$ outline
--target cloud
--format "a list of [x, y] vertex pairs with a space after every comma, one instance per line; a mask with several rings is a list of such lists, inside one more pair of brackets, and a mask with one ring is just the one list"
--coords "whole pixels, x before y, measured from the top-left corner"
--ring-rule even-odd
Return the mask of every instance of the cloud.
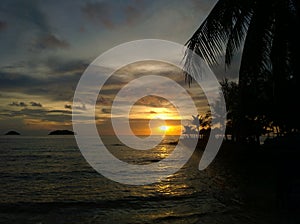
[[13, 102], [8, 105], [10, 106], [23, 107], [27, 107], [27, 104], [24, 102]]
[[86, 3], [86, 4], [82, 9], [83, 14], [91, 21], [97, 24], [101, 24], [105, 27], [109, 29], [111, 29], [115, 27], [114, 23], [112, 19], [113, 15], [112, 14], [113, 9], [112, 5], [108, 2], [96, 2], [94, 3]]
[[91, 3], [91, 2], [85, 4], [81, 9], [86, 18], [92, 22], [97, 25], [101, 25], [108, 29], [113, 29], [119, 26], [132, 25], [135, 21], [139, 21], [138, 19], [141, 15], [140, 11], [144, 9], [140, 9], [143, 6], [142, 1], [133, 1], [117, 3], [113, 1], [104, 1], [100, 2], [95, 2]]
[[102, 97], [104, 96], [99, 96], [97, 100], [97, 104], [100, 103], [98, 104], [105, 105], [110, 105], [111, 103], [111, 102], [108, 97], [106, 98]]
[[55, 113], [68, 114], [72, 114], [72, 112], [68, 110], [49, 110], [46, 112], [51, 113]]
[[[82, 74], [83, 69], [78, 68], [78, 64], [74, 63], [74, 67], [71, 66], [67, 69], [59, 71], [59, 69], [55, 68], [49, 71], [50, 75], [43, 77], [36, 76], [23, 71], [24, 69], [23, 67], [21, 72], [19, 68], [13, 69], [14, 68], [0, 70], [0, 92], [7, 93], [16, 93], [30, 95], [38, 96], [42, 96], [48, 99], [52, 100], [71, 101], [73, 97], [76, 86]], [[68, 62], [63, 62], [61, 66], [63, 67], [63, 64]]]
[[72, 109], [72, 105], [68, 104], [67, 104], [63, 106], [65, 107], [63, 108], [68, 109]]
[[155, 107], [164, 107], [168, 108], [169, 107], [173, 107], [171, 103], [168, 100], [158, 96], [152, 95], [148, 95], [150, 96], [144, 97], [142, 98], [135, 103], [135, 105], [151, 107], [157, 108]]
[[87, 61], [83, 60], [67, 60], [55, 57], [49, 57], [47, 60], [46, 65], [53, 73], [58, 74], [65, 74], [69, 73], [73, 74], [76, 73], [80, 73], [82, 74], [87, 67], [88, 65]]
[[39, 109], [31, 109], [26, 107], [18, 111], [14, 111], [6, 109], [1, 111], [0, 116], [5, 117], [16, 118], [20, 117], [28, 119], [39, 119], [43, 121], [49, 121], [62, 122], [67, 122], [71, 121], [71, 114], [72, 112], [68, 110], [49, 110], [41, 108]]
[[39, 38], [38, 39], [36, 43], [35, 42], [35, 47], [38, 49], [42, 50], [47, 49], [68, 49], [70, 46], [70, 44], [65, 40], [60, 39], [54, 35], [52, 34], [47, 34], [49, 35], [45, 35]]
[[1, 0], [0, 11], [6, 15], [8, 17], [17, 18], [20, 22], [28, 24], [33, 25], [40, 30], [44, 32], [48, 32], [51, 29], [46, 18], [45, 14], [41, 11], [40, 7], [40, 3], [39, 5], [36, 0], [26, 0], [28, 1], [17, 0], [13, 1], [9, 0]]
[[[21, 101], [22, 102], [13, 102], [9, 104], [9, 106], [22, 107], [26, 107], [29, 105], [27, 104], [26, 103]], [[41, 104], [37, 102], [32, 102], [34, 101], [30, 102], [30, 106], [35, 107], [42, 107], [42, 104]]]
[[[53, 31], [53, 25], [49, 23], [48, 17], [45, 12], [41, 9], [41, 5], [39, 1], [33, 0], [28, 0], [24, 1], [20, 0], [16, 0], [12, 1], [8, 0], [1, 0], [0, 9], [0, 15], [3, 15], [9, 22], [10, 32], [4, 37], [5, 45], [0, 47], [5, 49], [6, 56], [8, 53], [15, 58], [17, 58], [21, 55], [29, 50], [30, 51], [34, 50], [36, 40], [39, 40], [41, 36], [49, 36]], [[2, 21], [0, 27], [0, 31], [7, 27], [6, 21]], [[14, 54], [14, 50], [10, 50], [10, 48], [18, 49], [18, 54]], [[5, 44], [10, 44], [9, 49]]]
[[[34, 0], [2, 0], [0, 6], [0, 21], [1, 51], [3, 55], [2, 66], [6, 66], [6, 69], [0, 67], [0, 93], [4, 96], [1, 100], [1, 108], [12, 110], [32, 109], [19, 112], [31, 117], [35, 113], [34, 117], [45, 116], [45, 119], [58, 119], [67, 114], [61, 111], [49, 112], [49, 106], [56, 105], [53, 109], [72, 110], [72, 99], [77, 84], [86, 66], [86, 62], [117, 43], [146, 37], [168, 39], [183, 43], [199, 24], [201, 20], [201, 12], [191, 7], [189, 1], [172, 0], [162, 1], [146, 1], [134, 0], [124, 1], [90, 0], [77, 0], [70, 2], [48, 1], [42, 2]], [[111, 105], [114, 96], [119, 89], [138, 75], [152, 74], [156, 64], [148, 69], [143, 66], [136, 72], [129, 71], [125, 74], [111, 78], [103, 90], [103, 96], [98, 99], [100, 109], [105, 105]], [[169, 68], [163, 69], [159, 67], [159, 74], [173, 76]], [[29, 106], [26, 107], [14, 106], [7, 106], [13, 101], [20, 106], [20, 100]], [[79, 28], [86, 29], [84, 33], [79, 32]], [[158, 105], [157, 101], [153, 99], [152, 105]], [[35, 100], [37, 104], [32, 105]], [[146, 107], [147, 111], [152, 110]], [[17, 119], [22, 118], [21, 114]], [[27, 50], [32, 47], [32, 51]], [[85, 58], [89, 60], [79, 60]]]
[[2, 31], [6, 29], [7, 27], [7, 22], [3, 21], [0, 21], [0, 31]]
[[125, 10], [126, 23], [130, 25], [134, 23], [136, 20], [137, 22], [138, 17], [140, 17], [140, 11], [135, 7], [130, 5], [126, 7]]
[[8, 97], [15, 95], [14, 93], [17, 93], [19, 95], [30, 95], [37, 96], [41, 97], [44, 96], [49, 99], [57, 98], [57, 94], [61, 94], [55, 90], [55, 84], [51, 81], [47, 79], [41, 79], [33, 77], [28, 76], [23, 74], [6, 72], [8, 73], [1, 73], [0, 71], [0, 88], [1, 92], [6, 94], [7, 96]]
[[76, 110], [83, 110], [83, 111], [87, 109], [85, 105], [86, 104], [81, 104], [83, 105], [77, 105], [72, 107]]
[[102, 108], [101, 111], [103, 114], [110, 114], [111, 113], [111, 109], [107, 108]]
[[42, 107], [42, 104], [37, 102], [32, 102], [34, 101], [30, 102], [30, 105], [33, 107]]

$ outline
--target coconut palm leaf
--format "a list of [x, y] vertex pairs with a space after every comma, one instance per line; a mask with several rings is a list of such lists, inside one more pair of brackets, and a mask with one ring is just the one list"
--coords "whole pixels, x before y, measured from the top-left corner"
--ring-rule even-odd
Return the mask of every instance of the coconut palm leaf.
[[236, 21], [229, 35], [228, 40], [226, 45], [225, 62], [226, 66], [230, 66], [232, 59], [233, 55], [237, 53], [241, 47], [245, 37], [248, 26], [249, 26], [250, 20], [252, 13], [247, 10], [242, 9], [239, 15], [237, 15]]
[[[199, 55], [210, 65], [218, 64], [221, 58], [225, 55], [225, 62], [226, 66], [230, 66], [233, 56], [243, 48], [242, 56], [245, 62], [241, 64], [240, 75], [245, 72], [245, 76], [250, 74], [258, 76], [263, 72], [267, 70], [272, 70], [273, 64], [278, 64], [279, 57], [284, 57], [280, 64], [290, 65], [292, 67], [291, 61], [296, 57], [292, 52], [292, 43], [298, 47], [299, 43], [293, 40], [293, 35], [290, 34], [291, 27], [297, 27], [299, 24], [299, 4], [297, 0], [266, 0], [262, 1], [250, 0], [219, 0], [210, 13], [186, 44], [188, 49]], [[186, 81], [191, 82], [192, 80], [188, 74], [201, 75], [201, 71], [196, 64], [196, 61], [191, 53], [187, 51], [185, 58]], [[275, 59], [271, 59], [271, 54], [276, 55]], [[250, 64], [252, 68], [248, 71], [246, 69]], [[276, 32], [281, 34], [275, 37]], [[282, 39], [283, 35], [289, 38]], [[286, 28], [289, 28], [288, 33]]]
[[[217, 64], [222, 56], [226, 53], [226, 59], [227, 65], [229, 65], [233, 55], [242, 45], [253, 10], [252, 1], [246, 0], [243, 1], [239, 0], [231, 1], [233, 0], [219, 0], [211, 12], [191, 38], [190, 38], [186, 44], [188, 49], [199, 55], [211, 65]], [[195, 64], [197, 60], [194, 60], [193, 54], [189, 51], [187, 51], [185, 57], [186, 81], [191, 82], [192, 80], [189, 75], [190, 74], [196, 75], [202, 73], [199, 69], [199, 65]]]
[[[239, 80], [241, 87], [243, 90], [245, 86], [251, 84], [248, 82], [255, 82], [259, 81], [258, 76], [264, 72], [272, 69], [270, 57], [273, 37], [273, 12], [265, 12], [264, 10], [260, 10], [256, 9], [258, 10], [254, 10], [247, 32], [242, 57], [240, 68], [240, 73]], [[265, 3], [262, 2], [255, 7], [266, 8]]]
[[[191, 77], [202, 75], [201, 64], [196, 59], [194, 52], [201, 57], [210, 65], [218, 64], [221, 60], [225, 59], [225, 68], [229, 67], [235, 54], [241, 53], [241, 61], [239, 73], [239, 109], [237, 117], [241, 119], [244, 117], [249, 116], [254, 119], [258, 116], [267, 115], [272, 118], [274, 123], [281, 123], [283, 128], [290, 125], [290, 130], [300, 130], [300, 121], [299, 110], [295, 109], [291, 112], [294, 116], [286, 116], [283, 118], [282, 114], [286, 113], [285, 109], [290, 105], [294, 105], [295, 96], [299, 96], [298, 89], [300, 84], [299, 75], [299, 61], [298, 56], [300, 47], [299, 44], [300, 36], [298, 31], [299, 27], [300, 4], [299, 0], [219, 0], [210, 13], [186, 44], [189, 50], [186, 51], [184, 68], [185, 72], [185, 79], [189, 84], [193, 81]], [[251, 97], [256, 100], [249, 100]]]

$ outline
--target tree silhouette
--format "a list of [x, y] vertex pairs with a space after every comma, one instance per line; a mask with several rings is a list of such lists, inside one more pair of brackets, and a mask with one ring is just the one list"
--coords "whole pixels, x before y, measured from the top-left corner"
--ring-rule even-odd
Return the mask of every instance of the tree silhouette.
[[195, 116], [193, 114], [192, 117], [193, 118], [191, 122], [192, 125], [196, 126], [196, 129], [199, 134], [200, 130], [200, 125], [201, 123], [199, 121], [199, 114]]
[[211, 128], [211, 124], [212, 118], [210, 111], [203, 115], [195, 115], [197, 116], [192, 115], [192, 119], [190, 124], [184, 126], [184, 129], [183, 134], [184, 134], [188, 137], [196, 136], [200, 138], [200, 139], [204, 139], [208, 137], [210, 133]]
[[195, 138], [196, 136], [198, 137], [199, 132], [197, 130], [196, 131], [192, 125], [185, 125], [184, 128], [183, 134], [188, 138]]
[[[221, 59], [225, 58], [225, 66], [230, 67], [234, 55], [241, 53], [241, 61], [239, 73], [238, 95], [236, 105], [231, 102], [225, 102], [230, 104], [231, 110], [228, 115], [231, 128], [240, 132], [232, 134], [239, 140], [243, 140], [254, 133], [263, 132], [262, 123], [272, 123], [279, 133], [284, 134], [295, 131], [299, 131], [300, 123], [300, 110], [295, 107], [295, 97], [299, 96], [297, 89], [299, 85], [299, 65], [297, 58], [300, 37], [299, 32], [294, 32], [295, 28], [299, 28], [299, 0], [266, 0], [262, 1], [250, 0], [219, 0], [207, 17], [187, 43], [187, 47], [207, 61], [211, 65], [219, 63]], [[189, 74], [200, 75], [193, 55], [187, 50], [185, 61], [186, 77], [189, 83], [193, 80]], [[293, 110], [286, 110], [292, 106]], [[231, 87], [236, 89], [236, 85]]]
[[206, 114], [202, 115], [199, 116], [200, 131], [199, 133], [200, 139], [204, 139], [208, 137], [210, 133], [211, 128], [211, 124], [212, 118], [210, 111], [209, 110]]

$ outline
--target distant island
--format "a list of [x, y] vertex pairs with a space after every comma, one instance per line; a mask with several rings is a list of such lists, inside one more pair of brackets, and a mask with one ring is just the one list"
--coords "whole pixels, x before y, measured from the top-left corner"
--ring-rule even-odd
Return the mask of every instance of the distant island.
[[19, 135], [21, 134], [15, 131], [10, 131], [5, 134], [6, 135]]
[[76, 134], [72, 131], [68, 130], [54, 130], [56, 131], [52, 131], [47, 135], [74, 135]]

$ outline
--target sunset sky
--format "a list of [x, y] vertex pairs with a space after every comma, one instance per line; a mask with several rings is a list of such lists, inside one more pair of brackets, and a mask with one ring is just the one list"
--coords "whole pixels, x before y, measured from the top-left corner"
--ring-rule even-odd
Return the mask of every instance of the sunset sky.
[[[116, 71], [106, 82], [99, 94], [96, 106], [96, 120], [98, 125], [98, 129], [101, 134], [112, 134], [111, 117], [118, 117], [118, 115], [112, 113], [111, 110], [112, 103], [120, 88], [122, 88], [131, 81], [145, 75], [159, 75], [173, 80], [179, 84], [192, 98], [194, 104], [196, 104], [199, 114], [206, 113], [209, 109], [206, 97], [200, 87], [196, 83], [190, 87], [185, 83], [182, 72], [180, 69], [173, 65], [164, 62], [150, 61], [143, 61], [130, 64]], [[159, 89], [165, 92], [170, 97], [167, 99], [155, 95], [151, 95], [140, 98], [132, 107], [129, 114], [130, 124], [131, 128], [136, 135], [149, 135], [152, 131], [152, 134], [160, 134], [164, 133], [170, 135], [178, 135], [182, 132], [181, 121], [185, 125], [189, 124], [189, 122], [194, 114], [191, 111], [186, 117], [182, 117], [179, 113], [177, 106], [172, 104], [168, 99], [172, 99], [174, 91], [178, 92], [179, 90], [170, 91], [168, 84], [162, 81], [158, 83], [154, 81], [156, 84], [146, 83], [141, 84], [134, 89], [134, 95], [141, 95], [145, 92], [145, 88], [153, 89]], [[180, 100], [184, 106], [186, 112], [191, 110], [188, 99], [180, 94], [181, 98]], [[122, 107], [122, 103], [117, 109], [127, 119], [126, 115], [127, 113], [126, 107]], [[149, 128], [149, 122], [151, 119], [155, 120], [155, 127], [151, 131]], [[120, 100], [127, 104], [127, 97], [131, 98], [133, 94], [129, 93], [128, 96], [121, 97]], [[122, 134], [126, 134], [126, 129], [122, 130], [124, 125], [120, 124], [118, 129]], [[82, 111], [80, 107], [77, 111], [78, 112]], [[122, 119], [118, 121], [122, 124]]]
[[[0, 135], [10, 130], [15, 130], [25, 135], [44, 135], [55, 129], [71, 129], [72, 100], [76, 86], [84, 70], [94, 59], [105, 51], [119, 44], [129, 41], [147, 38], [154, 38], [168, 40], [184, 44], [201, 23], [215, 3], [215, 0], [191, 0], [183, 1], [179, 0], [153, 1], [134, 0], [130, 1], [85, 1], [81, 0], [67, 1], [1, 0], [0, 7], [0, 120]], [[105, 129], [109, 126], [106, 115], [109, 114], [109, 104], [113, 99], [113, 95], [122, 84], [117, 77], [120, 75], [129, 77], [142, 72], [149, 74], [160, 74], [163, 68], [165, 74], [176, 74], [175, 78], [181, 85], [186, 85], [183, 78], [175, 68], [161, 64], [149, 63], [123, 68], [115, 77], [116, 83], [108, 83], [100, 94], [97, 106], [97, 123]], [[167, 105], [161, 98], [149, 97], [144, 104], [141, 99], [134, 107], [131, 114], [133, 127], [135, 125], [137, 134], [147, 134], [147, 130], [142, 128], [145, 120], [161, 116], [168, 120], [168, 124], [159, 126], [171, 126], [174, 133], [178, 133], [178, 114], [172, 105]], [[186, 86], [200, 106], [199, 111], [205, 111], [205, 97], [195, 90], [195, 86], [190, 88]], [[226, 71], [226, 75], [234, 80], [237, 76], [237, 65], [233, 64], [232, 69]], [[213, 69], [220, 79], [224, 77], [224, 66], [219, 66]], [[161, 127], [168, 132], [167, 128]]]

